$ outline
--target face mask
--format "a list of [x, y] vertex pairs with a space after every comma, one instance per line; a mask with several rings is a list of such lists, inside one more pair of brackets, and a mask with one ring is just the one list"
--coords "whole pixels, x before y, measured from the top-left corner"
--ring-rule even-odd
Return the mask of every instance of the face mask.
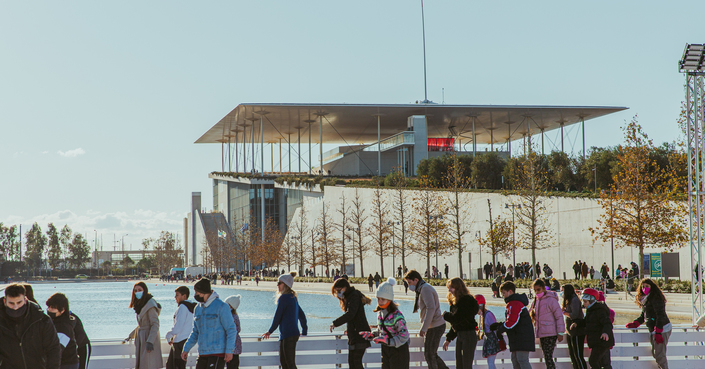
[[12, 318], [18, 318], [22, 317], [25, 313], [27, 309], [27, 303], [25, 303], [22, 307], [16, 310], [14, 310], [8, 307], [6, 310], [7, 315]]
[[540, 292], [542, 293], [537, 293], [536, 296], [538, 298], [542, 298], [544, 296], [545, 292]]
[[343, 291], [338, 291], [337, 294], [338, 298], [342, 299], [344, 298], [344, 294]]
[[414, 285], [409, 285], [409, 290], [413, 292], [415, 292], [416, 288], [416, 286]]
[[47, 312], [48, 316], [52, 318], [52, 319], [56, 319], [57, 317], [57, 313], [53, 312]]
[[134, 294], [137, 300], [141, 299], [143, 295], [143, 291], [137, 291], [139, 292], [135, 292]]
[[196, 301], [201, 303], [205, 302], [205, 300], [202, 295], [195, 295], [194, 298]]
[[650, 294], [649, 293], [651, 288], [648, 286], [643, 286], [642, 288], [642, 292], [646, 295]]

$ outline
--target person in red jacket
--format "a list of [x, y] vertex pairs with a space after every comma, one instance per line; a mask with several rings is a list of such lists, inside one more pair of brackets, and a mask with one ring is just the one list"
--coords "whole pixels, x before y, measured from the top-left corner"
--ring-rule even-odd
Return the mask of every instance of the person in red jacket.
[[513, 282], [504, 282], [500, 287], [500, 292], [504, 298], [506, 303], [506, 321], [493, 323], [490, 327], [491, 330], [496, 331], [500, 334], [506, 332], [508, 337], [512, 363], [514, 368], [525, 369], [530, 369], [531, 365], [529, 362], [529, 353], [535, 351], [535, 337], [533, 325], [529, 313], [527, 309], [528, 301], [526, 294], [520, 294], [516, 293], [516, 287]]

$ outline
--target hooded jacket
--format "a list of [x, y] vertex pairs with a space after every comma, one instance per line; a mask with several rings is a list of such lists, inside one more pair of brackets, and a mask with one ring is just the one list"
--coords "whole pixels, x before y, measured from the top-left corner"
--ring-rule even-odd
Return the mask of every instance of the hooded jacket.
[[0, 305], [0, 354], [0, 369], [58, 369], [61, 362], [61, 348], [55, 328], [50, 317], [46, 315], [36, 303], [27, 300], [27, 310], [22, 318], [15, 324], [7, 314], [4, 304]]
[[183, 348], [183, 352], [187, 352], [198, 343], [198, 355], [207, 355], [233, 353], [235, 349], [235, 345], [237, 336], [237, 329], [232, 315], [230, 306], [221, 300], [216, 292], [212, 292], [206, 302], [198, 304], [194, 312], [193, 330]]
[[541, 298], [537, 298], [533, 300], [530, 308], [534, 313], [535, 336], [539, 338], [554, 336], [561, 334], [566, 330], [561, 308], [558, 302], [558, 297], [556, 293], [552, 291], [546, 291]]
[[497, 328], [497, 333], [502, 333], [506, 332], [509, 342], [510, 352], [521, 351], [535, 351], [535, 338], [533, 325], [527, 308], [528, 300], [526, 294], [521, 294], [515, 293], [505, 298], [506, 308], [506, 321]]
[[74, 327], [76, 323], [75, 318], [69, 314], [70, 312], [65, 311], [62, 315], [52, 319], [54, 325], [62, 348], [61, 353], [61, 365], [78, 364], [77, 344], [74, 331]]
[[[613, 347], [615, 344], [613, 333], [613, 326], [610, 320], [610, 312], [608, 307], [602, 303], [596, 302], [586, 309], [585, 319], [575, 322], [579, 327], [584, 328], [588, 347], [593, 348], [606, 348]], [[606, 341], [600, 338], [603, 333], [608, 334], [608, 340]]]
[[348, 345], [351, 346], [361, 345], [368, 348], [370, 346], [369, 342], [362, 337], [359, 332], [371, 330], [367, 320], [362, 301], [362, 293], [351, 286], [347, 288], [344, 293], [345, 301], [345, 313], [333, 321], [333, 326], [338, 327], [346, 323], [347, 323], [347, 327]]

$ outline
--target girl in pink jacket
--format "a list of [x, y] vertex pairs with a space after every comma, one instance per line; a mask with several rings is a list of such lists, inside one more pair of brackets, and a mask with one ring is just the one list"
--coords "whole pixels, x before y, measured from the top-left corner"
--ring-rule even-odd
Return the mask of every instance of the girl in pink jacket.
[[558, 301], [558, 297], [555, 292], [547, 290], [544, 280], [536, 279], [532, 285], [536, 298], [532, 301], [530, 309], [530, 314], [534, 323], [535, 335], [539, 338], [541, 347], [544, 355], [545, 364], [547, 369], [555, 369], [555, 361], [553, 357], [553, 353], [557, 342], [562, 342], [565, 329], [565, 325], [562, 312], [561, 307]]

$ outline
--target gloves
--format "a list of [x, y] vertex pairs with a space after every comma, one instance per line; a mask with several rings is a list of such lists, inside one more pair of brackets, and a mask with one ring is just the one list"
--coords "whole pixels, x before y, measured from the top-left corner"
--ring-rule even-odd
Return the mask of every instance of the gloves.
[[147, 352], [152, 352], [154, 349], [154, 345], [152, 343], [148, 342], [146, 342], [146, 346]]
[[637, 321], [633, 321], [633, 322], [626, 324], [626, 328], [635, 329], [633, 328], [637, 328], [642, 324]]
[[369, 341], [373, 340], [374, 336], [373, 336], [372, 332], [366, 331], [362, 331], [364, 332], [359, 332], [359, 333], [364, 339]]
[[387, 344], [387, 340], [386, 336], [381, 336], [376, 338], [372, 341], [375, 343], [382, 344]]
[[490, 329], [491, 331], [495, 331], [504, 323], [500, 322], [495, 322], [490, 325]]
[[442, 316], [444, 320], [448, 321], [451, 316], [450, 312], [447, 312], [447, 311], [443, 313]]
[[654, 335], [654, 339], [657, 344], [661, 344], [664, 343], [664, 340], [662, 335], [663, 329], [657, 328], [654, 329], [655, 334]]

